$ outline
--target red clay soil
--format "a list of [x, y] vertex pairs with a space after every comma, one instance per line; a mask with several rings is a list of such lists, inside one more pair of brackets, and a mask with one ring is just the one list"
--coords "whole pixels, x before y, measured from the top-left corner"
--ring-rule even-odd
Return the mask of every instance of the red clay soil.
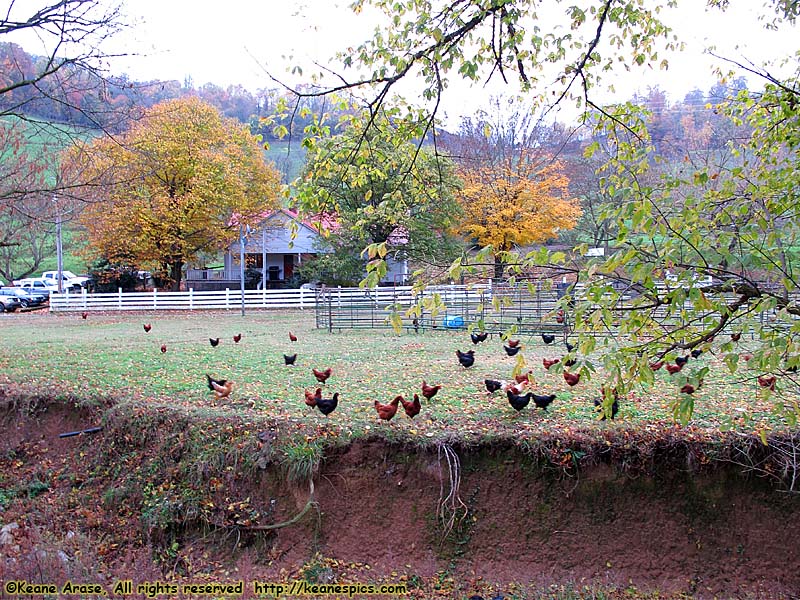
[[[320, 518], [313, 510], [296, 524], [265, 534], [240, 530], [236, 536], [202, 535], [198, 530], [180, 529], [178, 553], [167, 554], [157, 537], [142, 534], [139, 514], [109, 511], [100, 499], [114, 483], [91, 478], [97, 457], [115, 452], [110, 433], [60, 439], [58, 433], [96, 424], [89, 412], [51, 408], [34, 419], [8, 413], [0, 423], [0, 491], [49, 477], [49, 489], [29, 499], [18, 493], [0, 513], [0, 524], [19, 523], [13, 544], [0, 545], [0, 580], [36, 578], [24, 554], [46, 543], [52, 555], [60, 547], [78, 567], [51, 570], [52, 578], [81, 577], [85, 580], [170, 577], [263, 580], [309, 577], [309, 562], [325, 566], [315, 575], [319, 581], [432, 581], [452, 578], [456, 591], [438, 590], [439, 597], [465, 598], [475, 591], [510, 594], [520, 590], [568, 583], [578, 588], [658, 592], [658, 597], [731, 598], [800, 598], [800, 498], [781, 492], [728, 466], [700, 473], [672, 468], [633, 478], [606, 464], [571, 475], [539, 465], [517, 449], [492, 446], [459, 450], [457, 498], [464, 506], [446, 539], [436, 516], [437, 504], [452, 490], [448, 474], [456, 465], [443, 453], [407, 448], [382, 441], [361, 441], [329, 452], [314, 480]], [[289, 486], [273, 466], [239, 479], [236, 487], [216, 490], [218, 500], [249, 498], [276, 523], [293, 517], [307, 503], [308, 487]], [[79, 561], [74, 551], [75, 538], [86, 540]], [[411, 597], [424, 598], [433, 593], [424, 584]]]

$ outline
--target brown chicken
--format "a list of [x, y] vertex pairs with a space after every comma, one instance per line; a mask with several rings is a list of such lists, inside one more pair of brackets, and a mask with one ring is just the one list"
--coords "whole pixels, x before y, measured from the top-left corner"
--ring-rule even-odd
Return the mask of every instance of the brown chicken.
[[313, 409], [317, 406], [317, 401], [322, 398], [322, 389], [317, 387], [316, 392], [313, 393], [308, 390], [304, 390], [305, 398], [305, 404]]
[[749, 361], [753, 358], [753, 354], [748, 352], [746, 353], [739, 354], [741, 355], [739, 356], [745, 360], [745, 361]]
[[388, 404], [383, 404], [376, 400], [374, 402], [374, 406], [380, 419], [387, 421], [391, 420], [397, 412], [399, 403], [404, 400], [402, 396], [398, 395]]
[[506, 342], [509, 347], [514, 348], [518, 347], [520, 343], [520, 340], [514, 340], [510, 339]]
[[652, 371], [658, 371], [664, 365], [664, 361], [663, 360], [661, 361], [653, 362], [649, 365]]
[[689, 394], [689, 395], [693, 394], [696, 390], [695, 386], [689, 383], [687, 383], [680, 388], [680, 392], [685, 394]]
[[580, 373], [571, 373], [565, 370], [563, 374], [564, 379], [570, 387], [574, 386], [578, 384], [580, 380]]
[[776, 381], [776, 377], [773, 375], [765, 375], [763, 376], [758, 376], [757, 380], [759, 385], [764, 388], [767, 388], [773, 391], [775, 390]]
[[442, 385], [436, 385], [432, 386], [427, 384], [425, 380], [423, 380], [421, 388], [424, 397], [429, 400], [433, 398], [438, 392], [442, 387]]
[[160, 348], [160, 349], [162, 353], [166, 353], [167, 352], [167, 348], [166, 344], [162, 344]]
[[239, 343], [240, 342], [242, 338], [242, 334], [240, 333], [237, 334], [233, 336], [233, 340], [235, 343]]
[[674, 374], [682, 370], [682, 365], [680, 365], [666, 364], [665, 367], [670, 374]]
[[544, 368], [548, 370], [554, 365], [559, 363], [561, 359], [555, 359], [551, 360], [544, 358], [542, 360]]
[[229, 380], [225, 381], [224, 385], [220, 385], [212, 380], [210, 385], [213, 387], [215, 399], [218, 400], [228, 397], [232, 391], [233, 387], [233, 382]]
[[731, 340], [735, 342], [739, 341], [740, 337], [741, 337], [741, 333], [737, 332], [735, 333], [731, 333], [730, 336]]
[[82, 319], [86, 320], [88, 316], [88, 312], [82, 312], [81, 315]]
[[296, 335], [294, 335], [291, 331], [288, 333], [290, 341], [294, 342], [298, 341], [298, 339]]
[[405, 412], [409, 418], [412, 418], [421, 412], [421, 405], [418, 394], [415, 393], [413, 397], [413, 401], [407, 401], [401, 397], [401, 402]]
[[312, 371], [317, 381], [324, 384], [331, 375], [332, 373], [332, 369], [328, 368], [323, 371], [320, 371], [315, 368], [312, 368]]
[[533, 378], [533, 374], [530, 370], [524, 374], [520, 374], [515, 376], [515, 381], [518, 383], [524, 383], [526, 384], [531, 382]]
[[143, 324], [143, 328], [146, 333], [150, 331], [152, 327], [151, 324], [147, 323], [148, 324]]

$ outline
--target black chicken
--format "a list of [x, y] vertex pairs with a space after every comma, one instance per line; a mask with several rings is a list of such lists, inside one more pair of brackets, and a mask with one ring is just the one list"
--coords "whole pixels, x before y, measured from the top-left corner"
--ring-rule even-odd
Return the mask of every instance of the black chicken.
[[488, 392], [493, 393], [501, 389], [502, 385], [501, 381], [489, 379], [485, 379], [485, 385]]
[[690, 352], [691, 356], [696, 359], [700, 357], [699, 356], [703, 354], [703, 350], [701, 349], [695, 349]]
[[206, 374], [208, 388], [212, 391], [216, 391], [215, 390], [214, 384], [223, 388], [228, 381], [224, 379], [220, 380], [213, 379], [210, 375]]
[[286, 365], [294, 365], [297, 357], [297, 353], [296, 353], [292, 355], [288, 355], [284, 354], [283, 357]]
[[675, 362], [678, 366], [683, 367], [688, 362], [689, 358], [688, 354], [687, 356], [680, 357], [676, 357]]
[[543, 333], [542, 332], [541, 336], [544, 343], [548, 345], [553, 343], [555, 341], [556, 337], [555, 335]]
[[570, 341], [565, 341], [565, 345], [568, 351], [568, 352], [572, 352], [575, 348], [576, 347], [569, 342]]
[[521, 348], [519, 347], [512, 347], [504, 345], [504, 347], [503, 345], [505, 351], [508, 356], [514, 356], [519, 352]]
[[529, 392], [524, 395], [520, 395], [516, 394], [510, 390], [506, 392], [509, 403], [516, 411], [520, 411], [524, 408], [529, 404], [531, 399], [535, 395], [531, 392]]
[[476, 333], [472, 332], [470, 336], [472, 343], [476, 345], [486, 340], [488, 336], [488, 332]]
[[474, 350], [470, 350], [466, 352], [462, 352], [456, 349], [456, 354], [459, 362], [463, 367], [468, 368], [474, 365]]
[[[603, 414], [600, 420], [606, 420], [606, 415], [605, 411], [603, 407], [603, 400], [599, 399], [595, 399], [594, 402], [595, 410]], [[617, 398], [615, 398], [612, 404], [611, 409], [611, 414], [610, 416], [612, 420], [614, 419], [619, 410], [619, 404]]]
[[332, 398], [320, 398], [316, 400], [316, 405], [320, 412], [327, 416], [337, 408], [339, 395], [338, 392], [333, 394]]
[[210, 345], [213, 347], [217, 347], [220, 341], [220, 338], [209, 338]]
[[542, 395], [533, 394], [532, 397], [536, 406], [544, 410], [556, 399], [556, 394]]

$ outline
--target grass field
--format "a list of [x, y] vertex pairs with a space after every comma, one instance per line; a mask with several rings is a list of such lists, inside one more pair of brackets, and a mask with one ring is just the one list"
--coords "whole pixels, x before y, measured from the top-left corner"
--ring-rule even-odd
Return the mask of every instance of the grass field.
[[[43, 312], [3, 316], [0, 344], [4, 364], [1, 376], [8, 385], [25, 393], [151, 403], [196, 411], [263, 417], [291, 423], [313, 435], [349, 438], [380, 432], [391, 439], [470, 441], [502, 437], [522, 441], [545, 433], [674, 427], [673, 407], [689, 398], [679, 392], [677, 381], [662, 368], [653, 387], [635, 387], [622, 402], [616, 421], [599, 421], [593, 406], [603, 373], [570, 389], [557, 366], [545, 372], [541, 358], [559, 358], [567, 351], [557, 343], [547, 347], [540, 338], [522, 338], [523, 354], [535, 381], [531, 389], [540, 394], [556, 393], [557, 398], [546, 412], [530, 405], [517, 414], [500, 391], [490, 396], [484, 388], [484, 378], [509, 379], [516, 359], [507, 357], [497, 336], [474, 347], [466, 331], [395, 335], [388, 331], [345, 331], [333, 334], [314, 328], [313, 312], [295, 312], [205, 313], [89, 314], [85, 321], [80, 315], [54, 315]], [[709, 433], [732, 426], [748, 432], [780, 429], [785, 422], [774, 408], [776, 397], [767, 398], [748, 372], [730, 375], [719, 357], [706, 353], [687, 368], [711, 367], [702, 388], [694, 394], [695, 410], [689, 428]], [[423, 380], [444, 386], [413, 421], [400, 411], [391, 423], [378, 420], [373, 401], [389, 402], [397, 393], [410, 399]], [[324, 387], [326, 397], [340, 393], [339, 408], [328, 418], [304, 405], [303, 390], [317, 387], [311, 368], [333, 368], [333, 375]], [[229, 399], [216, 402], [205, 384], [205, 373], [236, 382]], [[476, 349], [475, 367], [464, 369], [456, 360], [455, 349]], [[296, 366], [285, 367], [282, 354], [298, 354]], [[208, 338], [222, 338], [218, 348], [211, 347]], [[287, 336], [291, 329], [300, 339], [293, 344]], [[236, 333], [244, 334], [239, 345], [231, 340]], [[152, 330], [145, 334], [142, 323], [152, 323]], [[599, 364], [599, 356], [589, 356], [591, 363]]]

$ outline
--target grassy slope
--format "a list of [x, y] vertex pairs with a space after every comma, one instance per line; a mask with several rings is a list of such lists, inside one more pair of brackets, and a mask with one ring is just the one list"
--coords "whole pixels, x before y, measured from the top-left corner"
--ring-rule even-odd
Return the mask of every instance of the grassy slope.
[[[673, 378], [661, 369], [652, 388], [633, 390], [623, 402], [616, 423], [598, 422], [591, 401], [599, 395], [599, 377], [570, 389], [555, 366], [549, 373], [542, 368], [541, 357], [559, 357], [565, 349], [544, 345], [539, 338], [523, 339], [525, 357], [535, 379], [534, 392], [557, 394], [557, 399], [546, 412], [529, 407], [517, 414], [500, 392], [488, 397], [483, 384], [484, 378], [510, 378], [515, 360], [506, 356], [497, 337], [476, 347], [476, 366], [467, 370], [458, 365], [454, 351], [473, 347], [466, 332], [434, 332], [397, 336], [385, 331], [347, 331], [332, 334], [314, 329], [313, 313], [250, 312], [245, 318], [234, 312], [163, 314], [90, 314], [86, 321], [75, 315], [55, 316], [46, 313], [4, 316], [0, 350], [8, 359], [2, 375], [16, 385], [24, 383], [26, 388], [79, 396], [130, 399], [185, 408], [290, 421], [303, 429], [345, 439], [379, 431], [391, 438], [417, 440], [510, 438], [520, 442], [540, 436], [583, 430], [600, 432], [673, 427], [672, 404], [687, 396], [679, 394]], [[718, 358], [705, 354], [694, 365], [712, 364], [711, 374], [695, 396], [695, 415], [688, 429], [714, 432], [726, 419], [750, 432], [761, 427], [778, 429], [783, 426], [781, 419], [771, 413], [773, 404], [753, 380], [741, 382], [747, 373], [731, 378]], [[372, 401], [387, 402], [398, 393], [410, 398], [424, 380], [445, 385], [437, 397], [424, 405], [422, 414], [412, 421], [401, 412], [390, 424], [378, 421]], [[325, 393], [340, 392], [340, 407], [329, 419], [303, 405], [303, 390], [317, 387], [310, 368], [333, 368]], [[236, 389], [228, 401], [216, 402], [205, 385], [204, 373], [234, 380]], [[282, 353], [299, 353], [296, 367], [285, 367]], [[286, 332], [296, 330], [301, 340], [291, 344]], [[218, 348], [211, 348], [208, 337], [222, 337]], [[232, 335], [242, 332], [242, 343], [233, 344]], [[152, 331], [146, 334], [141, 325], [151, 321]], [[167, 353], [161, 354], [160, 345], [167, 344]]]

